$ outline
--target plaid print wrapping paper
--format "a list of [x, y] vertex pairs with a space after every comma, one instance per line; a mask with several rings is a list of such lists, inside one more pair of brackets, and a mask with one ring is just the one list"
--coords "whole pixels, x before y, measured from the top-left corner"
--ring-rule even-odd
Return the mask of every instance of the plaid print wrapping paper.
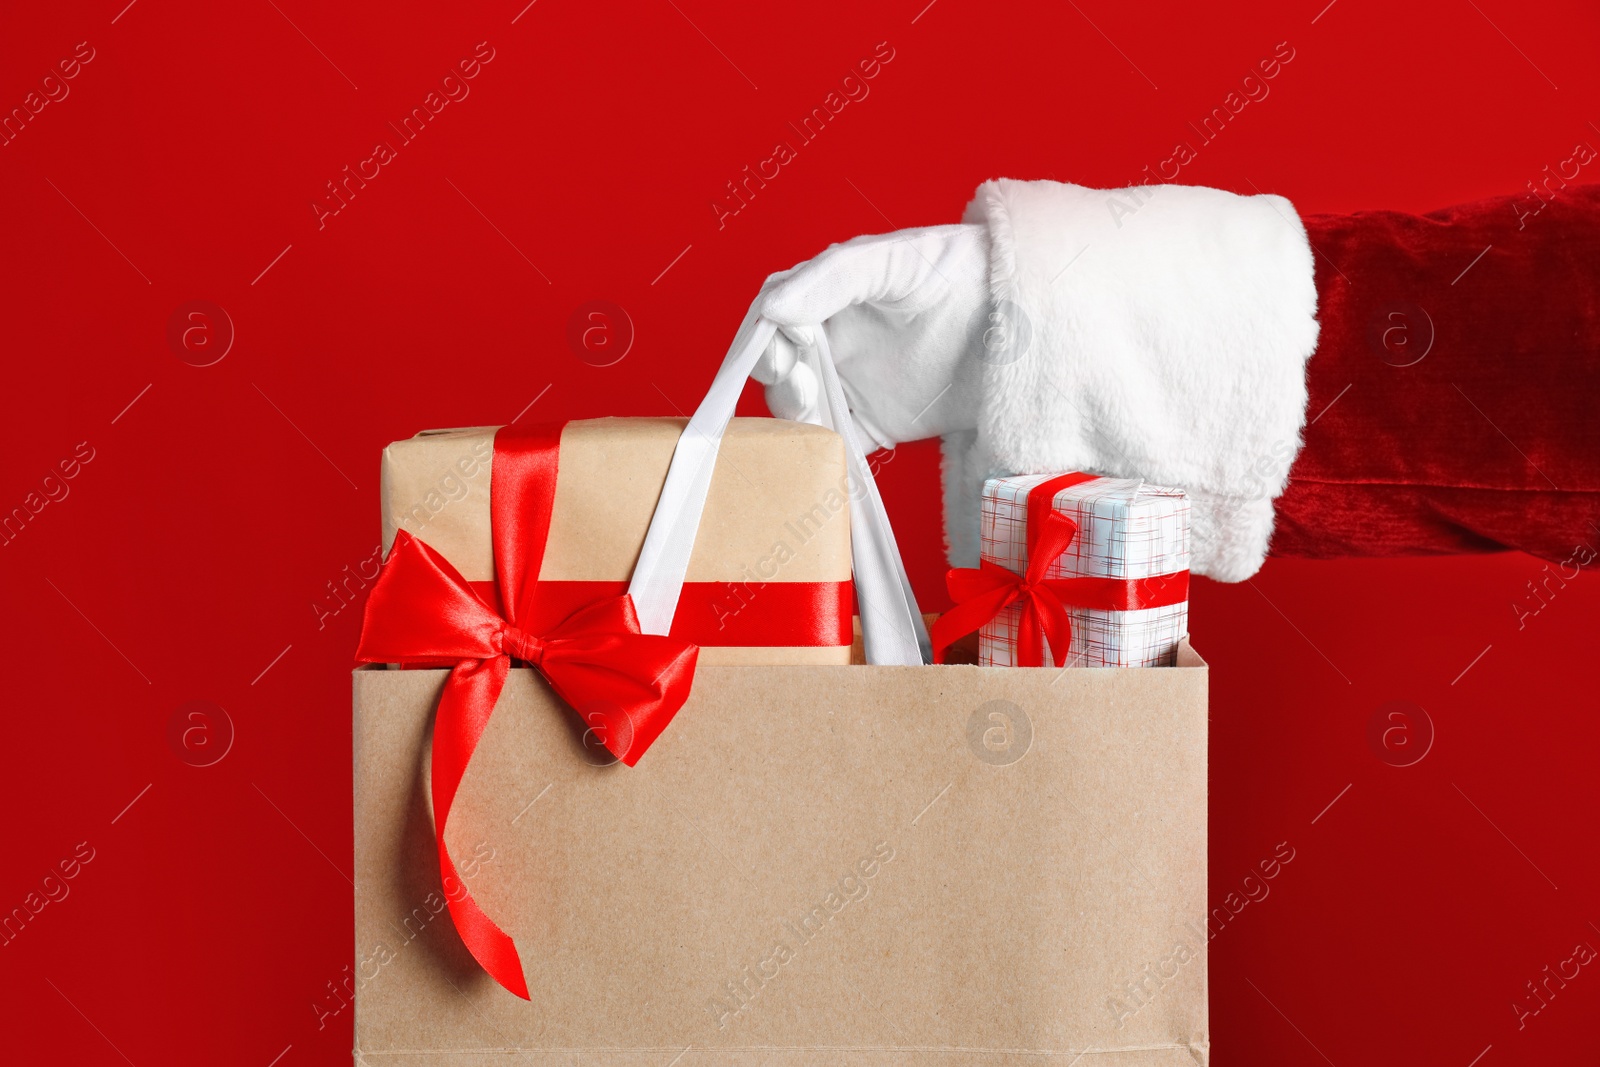
[[[1136, 479], [1097, 478], [1058, 491], [1053, 509], [1078, 523], [1079, 531], [1068, 548], [1046, 571], [1046, 578], [1091, 576], [1124, 579], [1148, 578], [1188, 570], [1190, 560], [1189, 503], [1181, 490], [1150, 485]], [[1146, 667], [1170, 665], [1178, 643], [1187, 633], [1187, 601], [1170, 606], [1124, 611], [1067, 607], [1074, 637], [1066, 666]], [[1028, 491], [1055, 475], [1041, 474], [987, 479], [981, 495], [980, 557], [1020, 574], [1027, 569], [1026, 527]], [[1012, 604], [979, 630], [979, 664], [986, 666], [1014, 666], [1022, 607]], [[1046, 666], [1056, 666], [1053, 650], [1045, 650]]]

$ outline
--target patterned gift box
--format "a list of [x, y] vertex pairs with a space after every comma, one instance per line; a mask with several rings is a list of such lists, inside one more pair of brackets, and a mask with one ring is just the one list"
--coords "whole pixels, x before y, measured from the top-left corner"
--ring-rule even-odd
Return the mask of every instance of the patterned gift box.
[[[1140, 480], [1093, 477], [1056, 490], [1052, 508], [1077, 524], [1078, 532], [1066, 549], [1046, 570], [1045, 579], [1089, 577], [1127, 581], [1144, 580], [1145, 589], [1178, 588], [1169, 583], [1181, 582], [1186, 590], [1190, 558], [1189, 503], [1181, 490], [1150, 485]], [[1178, 644], [1187, 634], [1187, 598], [1166, 606], [1117, 611], [1066, 605], [1072, 628], [1072, 642], [1065, 666], [1147, 667], [1171, 665]], [[988, 479], [983, 486], [981, 506], [980, 557], [1021, 575], [1029, 564], [1026, 542], [1029, 493], [1057, 475], [1041, 474]], [[1013, 603], [979, 630], [979, 664], [987, 666], [1014, 666], [1022, 606]], [[1047, 645], [1044, 665], [1059, 665]]]

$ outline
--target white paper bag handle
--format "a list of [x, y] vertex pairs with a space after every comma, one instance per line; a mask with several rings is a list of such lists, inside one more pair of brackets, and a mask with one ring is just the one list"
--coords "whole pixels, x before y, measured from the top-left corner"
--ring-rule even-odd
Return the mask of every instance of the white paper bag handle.
[[[777, 330], [774, 324], [750, 313], [745, 318], [724, 361], [706, 395], [680, 437], [629, 588], [644, 634], [666, 634], [674, 617], [723, 436], [745, 382]], [[815, 328], [822, 383], [822, 424], [840, 434], [846, 445], [850, 490], [851, 534], [855, 593], [861, 616], [866, 659], [869, 664], [914, 665], [931, 662], [931, 645], [881, 499], [855, 430], [823, 328]]]

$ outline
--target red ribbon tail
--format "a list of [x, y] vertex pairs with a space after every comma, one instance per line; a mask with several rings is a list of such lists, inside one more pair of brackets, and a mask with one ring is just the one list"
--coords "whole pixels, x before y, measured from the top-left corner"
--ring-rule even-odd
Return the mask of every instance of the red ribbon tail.
[[1016, 665], [1020, 667], [1039, 667], [1043, 665], [1043, 646], [1039, 616], [1034, 604], [1031, 600], [1023, 605], [1016, 642]]
[[1064, 663], [1071, 636], [1070, 623], [1059, 598], [1044, 587], [1044, 576], [1050, 567], [1066, 550], [1078, 533], [1077, 523], [1052, 509], [1053, 496], [1062, 478], [1043, 483], [1030, 492], [1027, 538], [1028, 561], [1026, 569], [1026, 579], [1030, 587], [1023, 609], [1016, 642], [1016, 665], [1024, 667], [1040, 667], [1044, 665], [1044, 646], [1047, 638], [1057, 663]]
[[[1061, 599], [1046, 585], [1035, 589], [1026, 613], [1034, 620], [1034, 637], [1036, 644], [1041, 630], [1048, 643], [1056, 666], [1065, 666], [1071, 649], [1072, 639], [1072, 628], [1069, 615]], [[1037, 651], [1038, 662], [1021, 665], [1043, 666], [1042, 649]]]
[[[441, 835], [439, 839], [439, 855], [442, 881], [449, 910], [459, 936], [473, 957], [486, 972], [510, 992], [525, 1000], [531, 1000], [519, 955], [512, 938], [493, 922], [464, 888]], [[463, 887], [460, 898], [456, 899], [449, 887], [452, 880]]]
[[[477, 962], [506, 989], [524, 999], [530, 999], [519, 956], [512, 939], [484, 913], [460, 879], [446, 844], [446, 829], [451, 807], [470, 759], [487, 726], [509, 670], [509, 659], [503, 655], [476, 662], [464, 663], [453, 670], [441, 696], [435, 722], [432, 767], [432, 789], [441, 878], [450, 912], [462, 941]], [[456, 893], [451, 882], [462, 887]]]

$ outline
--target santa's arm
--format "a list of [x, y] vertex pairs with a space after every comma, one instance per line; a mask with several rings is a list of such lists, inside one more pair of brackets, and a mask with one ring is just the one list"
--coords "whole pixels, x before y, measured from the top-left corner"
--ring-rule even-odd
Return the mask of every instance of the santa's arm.
[[1600, 187], [1565, 187], [1553, 174], [1538, 193], [1476, 202], [1425, 215], [1380, 212], [1302, 217], [1283, 197], [1170, 185], [1103, 191], [1055, 182], [992, 181], [980, 186], [962, 224], [853, 239], [769, 280], [752, 309], [781, 327], [756, 371], [776, 415], [815, 420], [815, 382], [808, 363], [814, 324], [826, 323], [844, 392], [857, 421], [879, 443], [943, 436], [947, 535], [953, 565], [976, 564], [980, 483], [990, 475], [1082, 470], [1182, 487], [1192, 499], [1193, 571], [1230, 582], [1252, 575], [1267, 555], [1401, 555], [1518, 548], [1564, 562], [1600, 539]]
[[1305, 216], [1304, 223], [1315, 252], [1322, 332], [1308, 369], [1310, 401], [1305, 443], [1278, 504], [1273, 554], [1290, 556], [1391, 555], [1520, 549], [1549, 560], [1592, 559], [1600, 539], [1600, 186], [1564, 187], [1557, 178], [1534, 194], [1487, 199], [1423, 215], [1382, 212]]

